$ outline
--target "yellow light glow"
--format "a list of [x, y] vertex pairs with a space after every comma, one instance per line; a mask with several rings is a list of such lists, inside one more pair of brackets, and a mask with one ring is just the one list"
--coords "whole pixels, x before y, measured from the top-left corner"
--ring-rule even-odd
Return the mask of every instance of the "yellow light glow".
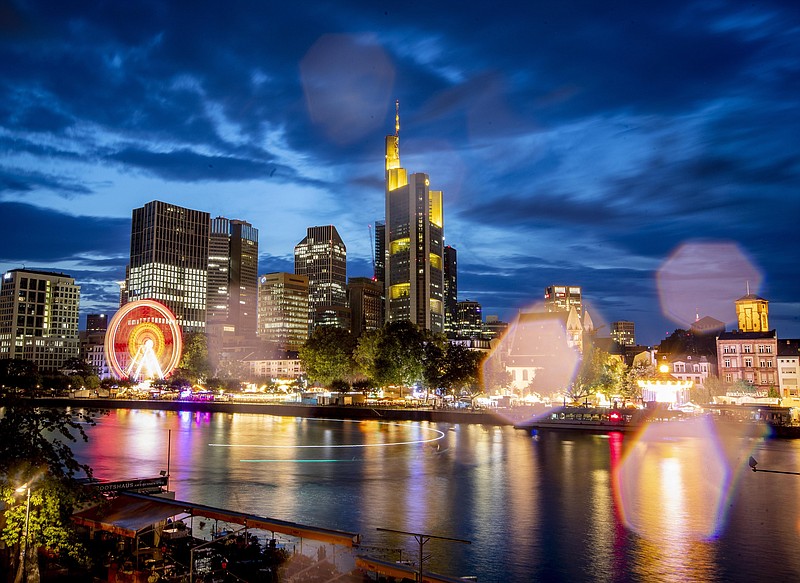
[[443, 227], [443, 216], [442, 191], [437, 191], [431, 190], [429, 193], [429, 207], [430, 205], [429, 219], [433, 224], [439, 227]]
[[410, 247], [410, 238], [404, 238], [391, 241], [390, 246], [390, 254], [393, 255], [400, 252], [408, 251]]
[[390, 299], [397, 299], [403, 297], [408, 297], [410, 294], [410, 283], [403, 283], [390, 286]]
[[659, 372], [664, 373], [668, 373], [669, 371], [669, 366], [665, 364], [663, 364], [659, 366]]
[[432, 253], [429, 254], [429, 259], [431, 267], [438, 269], [442, 269], [442, 259], [439, 255]]

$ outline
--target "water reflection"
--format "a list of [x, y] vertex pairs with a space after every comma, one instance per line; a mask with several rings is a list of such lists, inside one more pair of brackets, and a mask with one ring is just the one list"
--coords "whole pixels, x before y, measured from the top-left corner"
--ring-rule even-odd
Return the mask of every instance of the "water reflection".
[[477, 575], [481, 581], [529, 581], [760, 580], [766, 574], [800, 580], [800, 559], [793, 553], [799, 530], [800, 478], [752, 473], [741, 465], [757, 446], [760, 465], [796, 471], [800, 465], [800, 443], [773, 441], [763, 444], [748, 434], [723, 435], [717, 428], [697, 427], [681, 435], [652, 433], [646, 438], [613, 433], [606, 436], [564, 432], [543, 433], [537, 437], [509, 427], [415, 423], [348, 422], [241, 414], [204, 414], [117, 410], [89, 430], [90, 442], [75, 446], [80, 459], [94, 467], [97, 476], [110, 479], [154, 476], [166, 468], [168, 429], [172, 432], [171, 482], [178, 498], [280, 519], [361, 533], [365, 545], [402, 549], [402, 557], [415, 560], [417, 548], [412, 538], [378, 533], [376, 527], [431, 533], [471, 540], [472, 546], [436, 541], [425, 547], [433, 570], [452, 575]]

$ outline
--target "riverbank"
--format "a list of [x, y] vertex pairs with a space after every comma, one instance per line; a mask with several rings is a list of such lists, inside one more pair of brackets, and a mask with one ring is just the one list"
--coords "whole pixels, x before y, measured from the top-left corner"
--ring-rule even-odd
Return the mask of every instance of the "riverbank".
[[425, 421], [441, 423], [473, 423], [489, 425], [512, 425], [535, 414], [532, 407], [496, 410], [470, 410], [419, 408], [395, 408], [328, 405], [324, 406], [293, 403], [279, 404], [196, 401], [136, 400], [97, 398], [63, 398], [48, 397], [35, 399], [34, 403], [38, 406], [51, 407], [75, 407], [97, 409], [133, 409], [202, 412], [232, 413], [246, 413], [296, 417], [338, 419], [400, 421]]
[[[636, 431], [649, 421], [653, 413], [648, 411], [637, 411], [633, 414], [622, 415], [617, 419], [604, 419], [611, 414], [590, 408], [572, 410], [559, 418], [553, 418], [553, 408], [527, 406], [481, 410], [324, 405], [326, 406], [292, 403], [253, 403], [204, 401], [133, 400], [129, 399], [44, 397], [31, 402], [38, 406], [51, 407], [73, 407], [97, 409], [131, 409], [226, 413], [230, 414], [241, 413], [324, 419], [353, 420], [408, 421], [462, 424], [477, 424], [497, 426], [512, 426], [521, 430], [583, 431], [601, 433], [616, 431]], [[800, 439], [800, 426], [766, 422], [770, 429], [769, 438]], [[738, 419], [734, 422], [757, 422]]]

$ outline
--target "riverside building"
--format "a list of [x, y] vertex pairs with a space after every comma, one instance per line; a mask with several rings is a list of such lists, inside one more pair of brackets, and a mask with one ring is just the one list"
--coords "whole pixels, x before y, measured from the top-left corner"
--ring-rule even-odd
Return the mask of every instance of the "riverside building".
[[16, 269], [4, 273], [0, 287], [0, 359], [25, 359], [33, 362], [43, 371], [54, 371], [62, 369], [66, 360], [78, 357], [80, 346], [78, 332], [80, 289], [71, 276], [61, 273], [21, 269]]
[[144, 206], [133, 210], [132, 217], [130, 263], [124, 290], [128, 302], [143, 299], [157, 300], [166, 306], [174, 313], [183, 332], [206, 332], [210, 214], [206, 212], [185, 208], [159, 201], [152, 201]]

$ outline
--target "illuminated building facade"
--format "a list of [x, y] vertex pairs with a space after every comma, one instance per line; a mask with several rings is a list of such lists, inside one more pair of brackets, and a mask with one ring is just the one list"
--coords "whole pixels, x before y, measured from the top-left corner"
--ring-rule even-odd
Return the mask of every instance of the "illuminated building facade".
[[260, 339], [276, 345], [280, 350], [297, 351], [307, 341], [309, 333], [309, 285], [307, 276], [281, 272], [263, 274], [258, 281], [258, 307], [257, 334]]
[[768, 313], [768, 301], [754, 294], [749, 293], [735, 301], [735, 306], [738, 323], [738, 329], [742, 332], [769, 332]]
[[383, 324], [383, 290], [379, 283], [371, 278], [358, 277], [349, 279], [347, 288], [351, 317], [351, 332], [357, 338], [367, 331], [381, 328]]
[[582, 292], [581, 287], [575, 286], [570, 286], [554, 285], [545, 288], [544, 298], [546, 311], [551, 312], [556, 312], [560, 311], [569, 312], [571, 307], [575, 307], [578, 317], [582, 319], [583, 315]]
[[770, 388], [777, 388], [779, 380], [777, 364], [778, 354], [777, 345], [777, 333], [773, 330], [768, 332], [745, 332], [737, 331], [721, 333], [717, 338], [717, 356], [719, 379], [728, 384], [743, 381], [751, 385], [766, 396]]
[[509, 324], [507, 322], [501, 321], [497, 315], [487, 315], [483, 323], [483, 337], [488, 340], [491, 340], [497, 338], [502, 337], [508, 328]]
[[174, 313], [183, 332], [205, 332], [208, 283], [208, 260], [210, 217], [209, 213], [185, 208], [158, 201], [153, 201], [140, 208], [133, 210], [132, 221], [130, 262], [126, 287], [127, 301], [154, 299], [164, 304]]
[[254, 339], [256, 331], [256, 314], [258, 267], [258, 230], [248, 222], [218, 217], [211, 220], [209, 244], [207, 320], [208, 332], [223, 339], [235, 336], [248, 340]]
[[478, 338], [482, 337], [483, 328], [482, 315], [482, 309], [480, 303], [468, 299], [463, 301], [457, 302], [457, 323], [455, 327], [456, 335], [463, 338]]
[[449, 245], [444, 247], [444, 294], [445, 316], [445, 332], [449, 335], [456, 334], [456, 326], [458, 319], [458, 301], [457, 297], [458, 293], [457, 274], [457, 250]]
[[4, 273], [0, 287], [0, 359], [24, 359], [32, 361], [43, 371], [55, 371], [62, 368], [66, 360], [79, 357], [79, 341], [78, 328], [80, 288], [70, 276], [60, 273], [20, 269], [16, 269]]
[[408, 174], [400, 165], [399, 146], [399, 112], [396, 116], [395, 134], [386, 136], [385, 161], [386, 211], [386, 259], [385, 274], [386, 322], [409, 321], [424, 329], [439, 333], [444, 332], [444, 290], [443, 199], [441, 191], [431, 190], [429, 176], [423, 173]]
[[778, 367], [780, 394], [782, 398], [794, 397], [795, 399], [800, 397], [800, 339], [780, 339], [778, 343]]
[[616, 321], [611, 323], [611, 327], [610, 334], [611, 338], [621, 346], [636, 346], [635, 333], [635, 326], [634, 322], [628, 321]]
[[308, 277], [309, 295], [309, 316], [312, 329], [317, 325], [334, 325], [347, 329], [349, 328], [349, 314], [347, 310], [346, 277], [346, 248], [334, 225], [308, 227], [306, 237], [295, 246], [295, 274]]

